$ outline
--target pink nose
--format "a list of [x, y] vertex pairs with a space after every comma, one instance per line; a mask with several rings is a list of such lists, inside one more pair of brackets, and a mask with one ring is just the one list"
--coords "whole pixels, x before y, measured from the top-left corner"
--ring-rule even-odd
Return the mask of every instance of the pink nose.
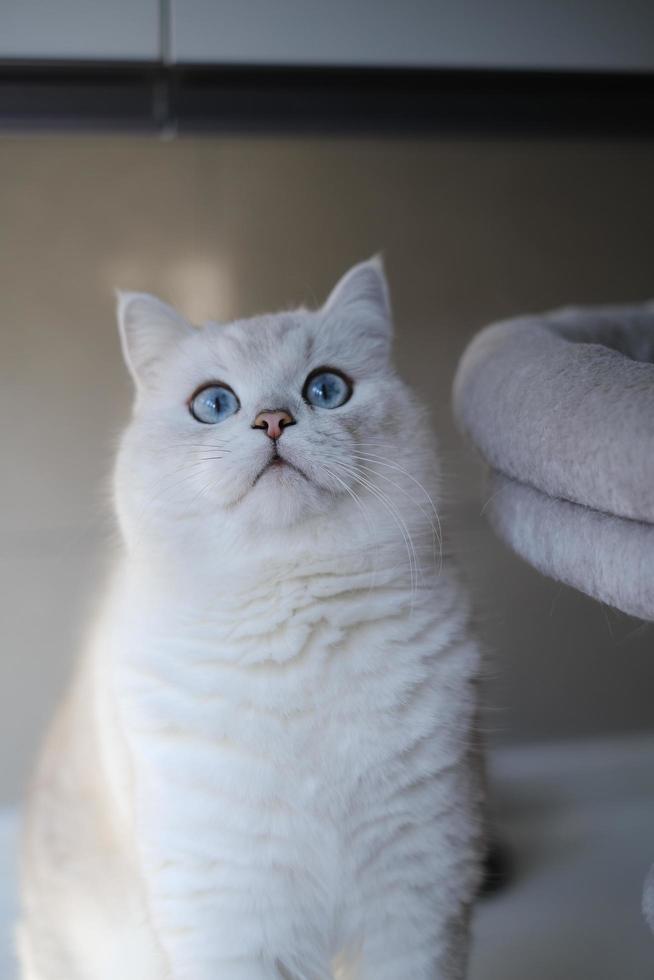
[[272, 411], [263, 411], [258, 414], [255, 419], [252, 427], [265, 430], [269, 438], [274, 439], [278, 439], [286, 427], [295, 423], [295, 420], [289, 412], [285, 410], [276, 410]]

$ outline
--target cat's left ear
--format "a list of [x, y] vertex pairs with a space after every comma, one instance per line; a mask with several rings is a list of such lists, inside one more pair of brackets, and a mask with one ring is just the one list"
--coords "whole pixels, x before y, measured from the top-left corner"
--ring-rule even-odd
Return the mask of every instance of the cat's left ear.
[[356, 265], [347, 272], [335, 286], [323, 308], [324, 313], [333, 313], [354, 332], [362, 335], [387, 355], [392, 341], [393, 327], [388, 285], [380, 256], [375, 256], [369, 260]]
[[173, 308], [150, 294], [117, 291], [117, 316], [122, 348], [125, 361], [138, 388], [150, 386], [155, 383], [158, 369], [161, 362], [178, 344], [181, 339], [193, 333], [194, 328]]

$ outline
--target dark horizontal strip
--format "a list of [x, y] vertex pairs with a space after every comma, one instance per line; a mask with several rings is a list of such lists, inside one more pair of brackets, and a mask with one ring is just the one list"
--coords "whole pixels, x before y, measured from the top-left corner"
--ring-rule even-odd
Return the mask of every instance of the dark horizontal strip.
[[121, 64], [4, 63], [0, 64], [0, 128], [31, 128], [171, 131], [213, 133], [410, 135], [415, 134], [594, 136], [652, 137], [654, 133], [654, 74], [512, 71], [172, 66]]
[[181, 130], [325, 133], [394, 133], [517, 134], [654, 135], [654, 75], [455, 70], [302, 69], [182, 68], [175, 69], [172, 101]]
[[38, 129], [157, 130], [161, 123], [161, 72], [156, 66], [40, 63], [31, 65], [0, 63], [0, 129]]

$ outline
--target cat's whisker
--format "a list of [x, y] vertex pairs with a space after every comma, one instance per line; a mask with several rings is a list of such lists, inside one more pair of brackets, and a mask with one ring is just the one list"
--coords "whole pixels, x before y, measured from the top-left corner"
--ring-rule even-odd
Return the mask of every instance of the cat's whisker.
[[[159, 492], [154, 495], [148, 502], [148, 507], [160, 500], [162, 496], [173, 491], [188, 482], [197, 479], [198, 474], [194, 471], [192, 472], [186, 472], [184, 477], [173, 483], [169, 483], [159, 488]], [[177, 471], [184, 470], [188, 470], [188, 464], [179, 467]]]
[[417, 593], [419, 573], [419, 568], [416, 551], [412, 537], [405, 522], [386, 494], [360, 474], [354, 478], [380, 501], [397, 525], [406, 545], [408, 557], [412, 600], [412, 606]]
[[[401, 492], [419, 509], [428, 522], [435, 540], [442, 546], [442, 531], [439, 517], [433, 500], [422, 484], [405, 469], [397, 465], [388, 463], [384, 460], [375, 458], [354, 452], [350, 456], [355, 459], [357, 466], [375, 476], [379, 476]], [[400, 472], [413, 482], [423, 493], [429, 505], [431, 513], [427, 512], [422, 504], [418, 501], [400, 484], [392, 480], [386, 475], [367, 465], [368, 462], [377, 465], [382, 465]], [[339, 457], [329, 454], [328, 458], [336, 462], [342, 462]]]
[[199, 457], [190, 463], [186, 464], [191, 466], [213, 461], [220, 460], [224, 458], [224, 453], [209, 455]]
[[421, 482], [411, 473], [406, 468], [401, 466], [395, 462], [391, 463], [386, 459], [374, 453], [361, 453], [356, 450], [352, 454], [365, 457], [380, 464], [396, 470], [402, 473], [418, 487], [424, 495], [428, 502], [436, 518], [438, 518], [438, 514], [437, 509], [432, 497]]
[[413, 498], [405, 488], [391, 480], [385, 474], [379, 473], [360, 462], [363, 468], [378, 475], [406, 494], [409, 498], [420, 510], [429, 521], [434, 537], [434, 561], [436, 565], [436, 542], [438, 542], [439, 552], [439, 574], [442, 570], [443, 554], [443, 539], [441, 522], [433, 499], [421, 482], [403, 467], [374, 456], [374, 454], [364, 454], [355, 452], [351, 455], [359, 461], [364, 460], [378, 466], [383, 466], [398, 472], [407, 477], [412, 483], [416, 485], [423, 494], [430, 507], [431, 518], [426, 512], [420, 503]]
[[431, 542], [432, 558], [435, 567], [438, 566], [438, 575], [442, 570], [442, 548], [439, 529], [421, 503], [413, 498], [406, 489], [385, 475], [370, 467], [359, 464], [362, 470], [374, 477], [378, 477], [388, 483], [409, 498], [412, 504], [417, 507], [429, 525]]
[[433, 499], [423, 484], [408, 470], [395, 461], [389, 462], [387, 456], [382, 456], [377, 453], [369, 451], [361, 451], [358, 446], [351, 454], [365, 457], [385, 465], [396, 469], [401, 472], [417, 486], [425, 496], [434, 512], [437, 517], [437, 509]]
[[416, 550], [409, 530], [398, 509], [383, 491], [360, 473], [358, 469], [341, 461], [336, 461], [337, 465], [365, 488], [378, 500], [390, 515], [402, 535], [407, 551], [411, 587], [412, 601], [416, 594], [419, 574], [419, 567]]
[[[358, 507], [369, 529], [372, 538], [374, 539], [374, 528], [371, 519], [360, 498], [352, 488], [326, 465], [323, 462], [319, 467], [332, 478], [336, 480], [350, 496]], [[378, 569], [376, 561], [372, 565], [371, 578], [371, 582], [368, 592], [370, 593], [374, 585]], [[378, 554], [379, 547], [376, 543], [374, 553], [376, 559]]]
[[188, 475], [196, 475], [197, 471], [208, 462], [223, 457], [208, 457], [210, 458], [181, 463], [167, 474], [163, 474], [163, 477], [169, 476], [174, 476], [182, 472], [192, 472]]
[[194, 504], [205, 498], [210, 489], [216, 486], [216, 482], [212, 479], [202, 486], [192, 499], [191, 504]]
[[224, 452], [231, 452], [231, 449], [224, 448], [230, 444], [225, 441], [213, 440], [211, 442], [201, 443], [167, 443], [164, 448], [169, 449], [174, 449], [178, 448], [188, 450], [186, 451], [197, 450], [220, 450]]

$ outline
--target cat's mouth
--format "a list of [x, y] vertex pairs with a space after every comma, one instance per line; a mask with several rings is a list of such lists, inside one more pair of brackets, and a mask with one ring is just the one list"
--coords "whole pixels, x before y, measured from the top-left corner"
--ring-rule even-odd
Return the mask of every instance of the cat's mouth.
[[254, 487], [263, 476], [270, 471], [278, 471], [286, 469], [292, 470], [308, 481], [309, 478], [300, 467], [293, 463], [285, 457], [281, 456], [276, 448], [269, 459], [256, 477], [252, 485]]

